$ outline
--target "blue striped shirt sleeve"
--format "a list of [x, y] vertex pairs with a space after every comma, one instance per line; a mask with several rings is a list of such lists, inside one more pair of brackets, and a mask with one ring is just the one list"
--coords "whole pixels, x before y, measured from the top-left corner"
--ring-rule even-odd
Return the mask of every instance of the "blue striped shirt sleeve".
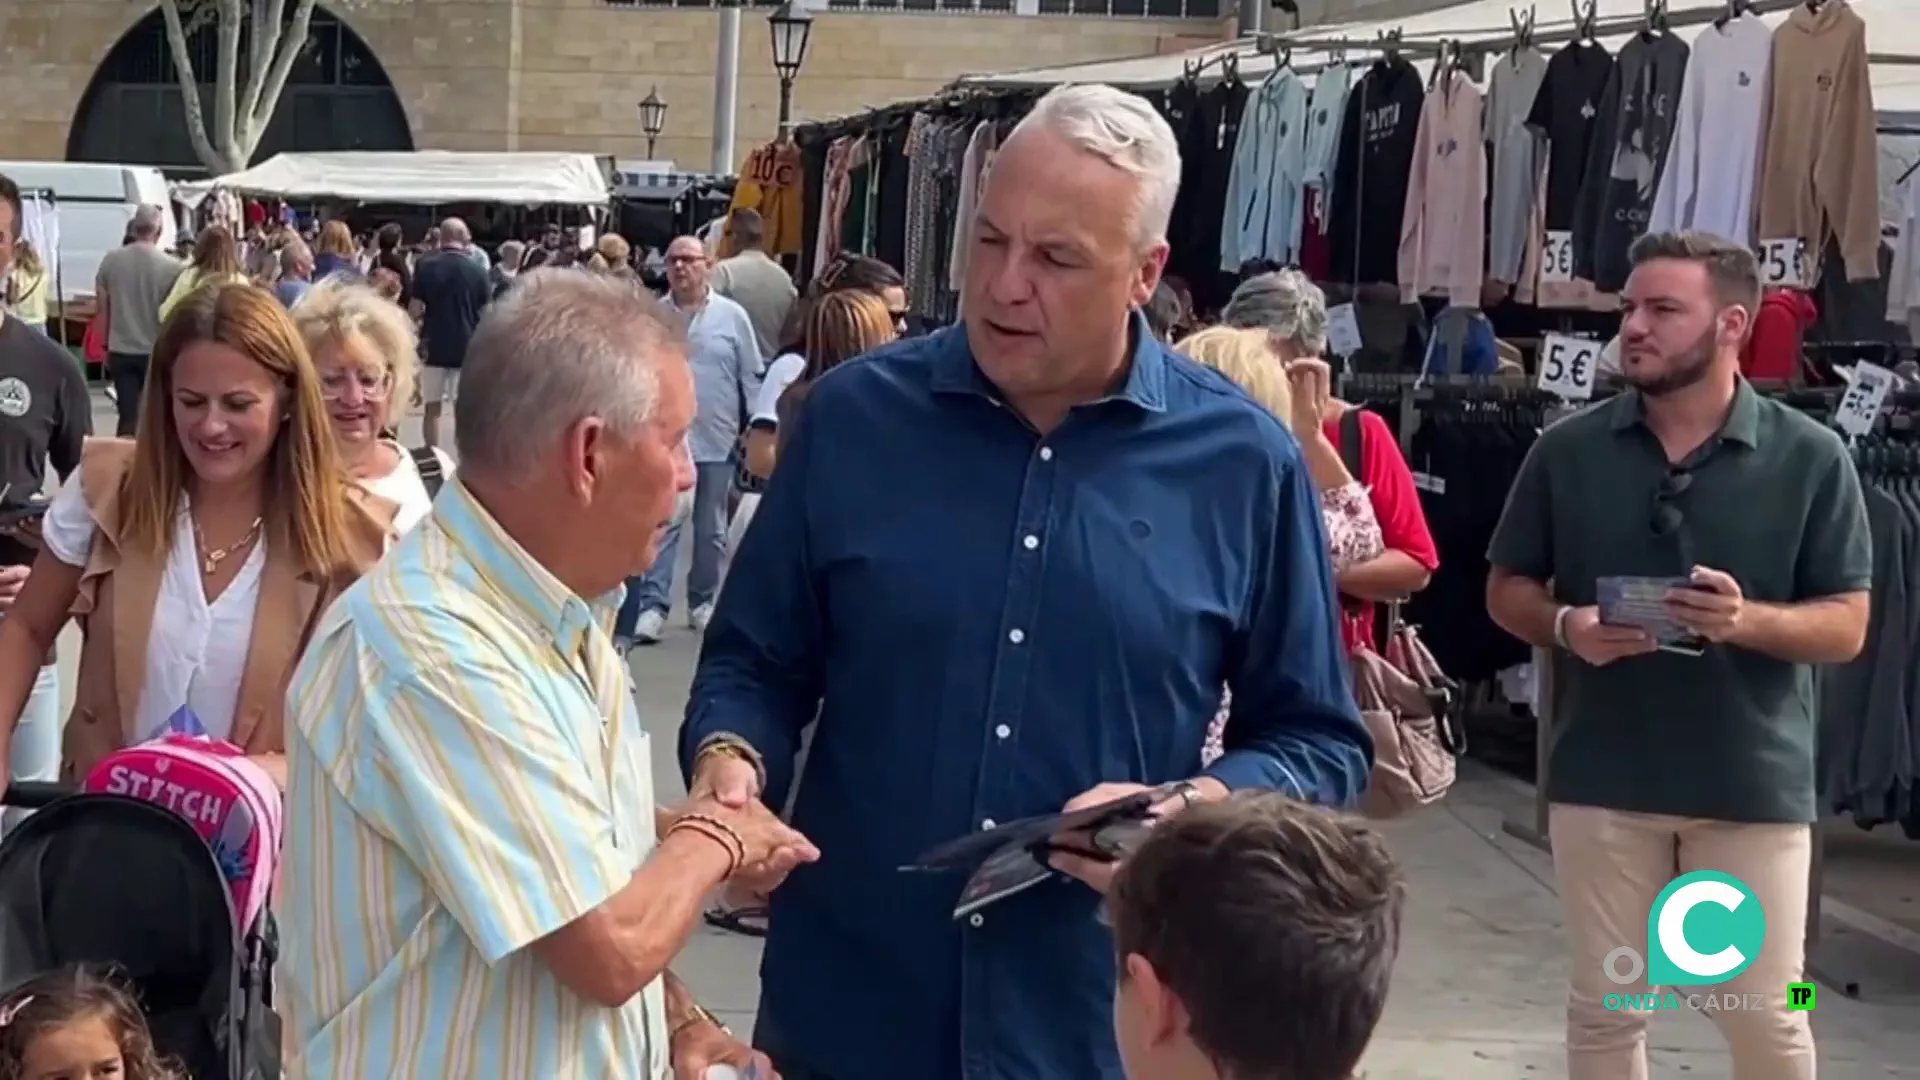
[[573, 733], [597, 731], [600, 717], [558, 717], [529, 690], [526, 678], [504, 661], [468, 647], [378, 689], [367, 709], [381, 720], [365, 727], [373, 744], [347, 797], [363, 818], [403, 849], [490, 966], [591, 911], [627, 884], [635, 867], [621, 863], [608, 777], [592, 775], [588, 759], [597, 757], [598, 746], [576, 746]]

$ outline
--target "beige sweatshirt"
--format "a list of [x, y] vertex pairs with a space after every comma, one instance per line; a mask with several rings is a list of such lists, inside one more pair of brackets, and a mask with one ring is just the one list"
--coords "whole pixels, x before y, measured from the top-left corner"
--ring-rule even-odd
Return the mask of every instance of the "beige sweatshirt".
[[1465, 73], [1452, 70], [1426, 95], [1421, 112], [1398, 249], [1398, 278], [1403, 302], [1410, 303], [1422, 295], [1445, 295], [1452, 305], [1478, 308], [1484, 275], [1486, 172], [1482, 125], [1483, 95]]
[[1756, 240], [1805, 239], [1815, 274], [1829, 238], [1837, 236], [1849, 281], [1871, 280], [1878, 276], [1879, 221], [1878, 164], [1865, 23], [1844, 0], [1828, 0], [1818, 14], [1798, 5], [1774, 34], [1770, 88], [1762, 157]]

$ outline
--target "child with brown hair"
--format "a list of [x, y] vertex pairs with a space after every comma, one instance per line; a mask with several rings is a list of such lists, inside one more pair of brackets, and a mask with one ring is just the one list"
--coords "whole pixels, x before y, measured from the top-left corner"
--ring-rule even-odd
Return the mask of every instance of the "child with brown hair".
[[184, 1073], [157, 1054], [139, 1004], [120, 984], [86, 967], [74, 966], [34, 977], [0, 1000], [0, 1080], [186, 1080]]

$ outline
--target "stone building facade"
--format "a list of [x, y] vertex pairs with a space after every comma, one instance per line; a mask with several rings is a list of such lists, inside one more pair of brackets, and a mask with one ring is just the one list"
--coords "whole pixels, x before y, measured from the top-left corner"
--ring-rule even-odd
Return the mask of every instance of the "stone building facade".
[[[666, 130], [653, 156], [697, 170], [708, 166], [718, 13], [703, 0], [321, 0], [326, 9], [364, 43], [392, 85], [414, 148], [469, 150], [570, 150], [639, 158], [646, 152], [636, 103], [654, 86], [669, 105]], [[825, 0], [816, 10], [810, 49], [796, 88], [797, 115], [833, 115], [924, 94], [962, 74], [1176, 50], [1219, 39], [1232, 33], [1233, 0]], [[61, 159], [73, 152], [76, 124], [139, 124], [89, 105], [103, 60], [155, 7], [151, 0], [0, 0], [0, 158]], [[743, 12], [736, 153], [742, 157], [775, 131], [778, 93], [764, 8]], [[1191, 16], [1166, 18], [1106, 14], [1131, 8]], [[999, 4], [1011, 11], [945, 10]], [[1057, 7], [1087, 14], [1042, 14]]]

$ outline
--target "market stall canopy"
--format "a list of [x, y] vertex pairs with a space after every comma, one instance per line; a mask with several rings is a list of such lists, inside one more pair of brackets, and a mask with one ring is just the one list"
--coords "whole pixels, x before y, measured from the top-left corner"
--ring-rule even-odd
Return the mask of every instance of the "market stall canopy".
[[[1512, 39], [1512, 0], [1470, 0], [1442, 8], [1404, 17], [1328, 23], [1273, 36], [1292, 43], [1292, 66], [1305, 76], [1330, 65], [1341, 52], [1347, 60], [1366, 60], [1377, 54], [1372, 49], [1336, 48], [1331, 42], [1373, 42], [1389, 32], [1399, 31], [1410, 59], [1425, 70], [1417, 46], [1447, 40], [1467, 44], [1502, 44]], [[1232, 55], [1241, 79], [1253, 81], [1272, 72], [1276, 59], [1259, 53], [1252, 41], [1243, 39], [1172, 53], [962, 76], [953, 87], [978, 90], [1042, 88], [1065, 83], [1101, 83], [1139, 91], [1164, 89], [1177, 83], [1193, 65], [1204, 65], [1203, 79], [1219, 77], [1221, 58]], [[1920, 63], [1920, 24], [1912, 0], [1851, 0], [1851, 8], [1867, 22], [1869, 52], [1880, 62], [1875, 65], [1876, 102], [1881, 91], [1883, 68], [1888, 85], [1905, 85], [1909, 99], [1920, 92], [1920, 69], [1902, 64]], [[1645, 12], [1644, 0], [1597, 0], [1596, 11], [1600, 41], [1615, 53], [1635, 31]], [[1726, 11], [1725, 0], [1674, 0], [1668, 14], [1676, 32], [1689, 41], [1703, 24]], [[1570, 13], [1554, 5], [1540, 8], [1533, 38], [1549, 51], [1574, 31]], [[1770, 25], [1778, 25], [1787, 15], [1779, 10], [1763, 16]]]
[[610, 200], [611, 160], [577, 153], [415, 151], [411, 152], [351, 152], [283, 153], [242, 172], [175, 186], [174, 198], [192, 207], [216, 188], [247, 195], [293, 199], [335, 199], [358, 202], [433, 206], [472, 203], [534, 206], [545, 205], [604, 206]]

